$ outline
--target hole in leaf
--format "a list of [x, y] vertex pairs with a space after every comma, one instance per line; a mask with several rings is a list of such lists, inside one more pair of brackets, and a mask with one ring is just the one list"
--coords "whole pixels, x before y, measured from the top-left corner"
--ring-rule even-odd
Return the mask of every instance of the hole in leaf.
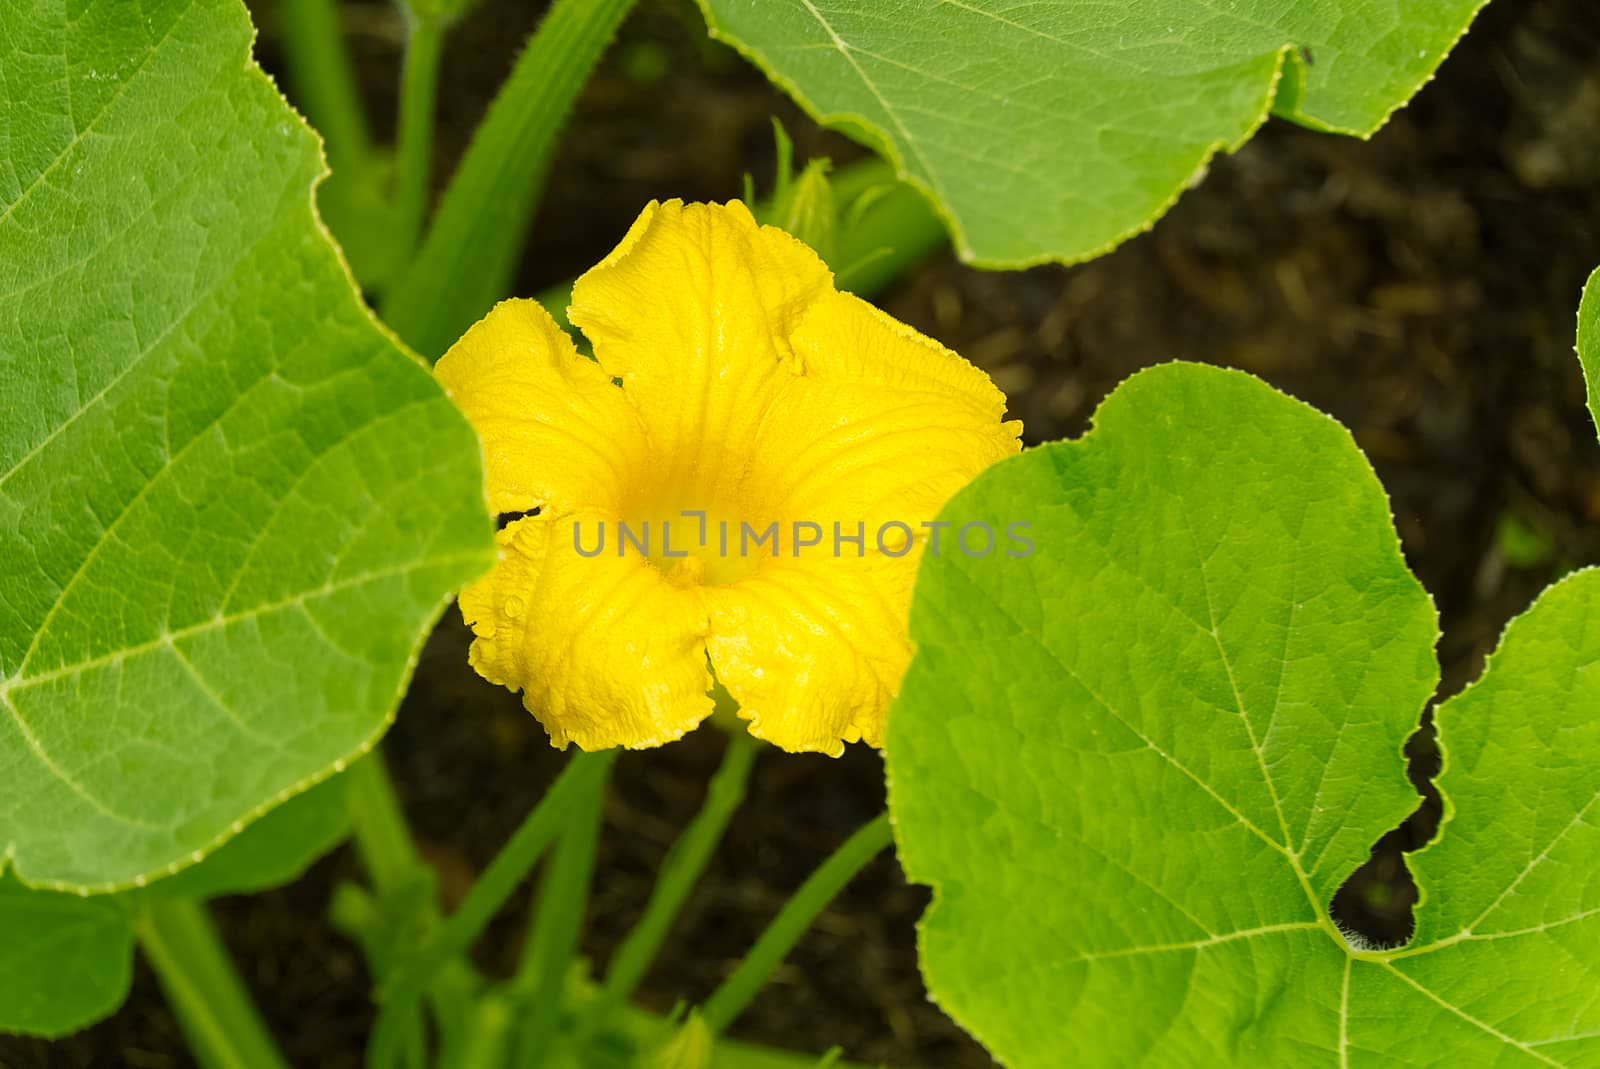
[[1415, 928], [1413, 910], [1417, 897], [1416, 884], [1405, 864], [1404, 855], [1427, 844], [1436, 835], [1442, 812], [1441, 797], [1433, 782], [1441, 768], [1431, 705], [1423, 714], [1419, 727], [1406, 741], [1407, 777], [1423, 799], [1420, 804], [1399, 826], [1383, 836], [1374, 847], [1368, 861], [1354, 871], [1334, 895], [1329, 908], [1333, 920], [1343, 930], [1373, 948], [1393, 948], [1407, 943]]

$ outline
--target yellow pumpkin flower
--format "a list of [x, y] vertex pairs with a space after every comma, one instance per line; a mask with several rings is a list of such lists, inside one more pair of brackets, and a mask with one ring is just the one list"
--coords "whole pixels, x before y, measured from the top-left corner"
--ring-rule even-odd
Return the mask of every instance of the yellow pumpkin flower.
[[519, 691], [557, 747], [648, 747], [676, 739], [710, 715], [714, 682], [724, 685], [754, 734], [788, 750], [840, 754], [846, 741], [880, 742], [886, 712], [910, 656], [907, 623], [911, 586], [934, 516], [951, 495], [991, 462], [1018, 450], [1019, 423], [1002, 421], [1006, 399], [981, 370], [865, 302], [834, 288], [831, 273], [811, 250], [779, 229], [759, 226], [742, 204], [649, 204], [612, 254], [576, 282], [569, 315], [592, 343], [596, 360], [587, 360], [536, 301], [501, 302], [438, 362], [436, 376], [475, 426], [483, 442], [490, 507], [498, 513], [530, 513], [500, 530], [498, 564], [459, 598], [463, 615], [475, 633], [470, 662], [488, 680]]

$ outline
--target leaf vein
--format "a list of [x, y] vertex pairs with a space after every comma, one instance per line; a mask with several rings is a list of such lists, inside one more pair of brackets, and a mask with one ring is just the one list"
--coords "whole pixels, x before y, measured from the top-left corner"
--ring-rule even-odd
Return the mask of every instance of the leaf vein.
[[45, 750], [28, 722], [10, 699], [6, 691], [0, 690], [0, 703], [7, 709], [31, 752], [43, 766], [65, 786], [85, 801], [90, 807], [119, 824], [147, 831], [167, 831], [161, 826], [142, 821], [114, 809], [97, 797], [64, 770]]
[[1465, 928], [1470, 933], [1498, 909], [1532, 871], [1547, 858], [1566, 835], [1583, 823], [1583, 819], [1600, 799], [1599, 790], [1574, 815], [1572, 819], [1557, 833], [1540, 853], [1529, 861], [1512, 881], [1482, 913]]
[[310, 600], [328, 596], [344, 590], [394, 577], [423, 568], [482, 561], [482, 554], [460, 553], [426, 559], [364, 573], [297, 593], [289, 597], [229, 615], [219, 615], [195, 625], [166, 632], [149, 641], [32, 676], [18, 677], [0, 684], [0, 701], [11, 691], [23, 691], [97, 668], [105, 667], [183, 639], [193, 637], [226, 626], [302, 605]]
[[1535, 1050], [1533, 1045], [1516, 1039], [1450, 1002], [1384, 960], [1380, 964], [1437, 1005], [1504, 1043], [1521, 1050], [1544, 1064], [1563, 1069], [1568, 1068]]
[[852, 68], [905, 140], [906, 146], [916, 160], [942, 202], [948, 200], [941, 181], [922, 152], [916, 140], [887, 98], [852, 53], [852, 47], [845, 42], [811, 0], [800, 0], [804, 6], [828, 34], [835, 48]]

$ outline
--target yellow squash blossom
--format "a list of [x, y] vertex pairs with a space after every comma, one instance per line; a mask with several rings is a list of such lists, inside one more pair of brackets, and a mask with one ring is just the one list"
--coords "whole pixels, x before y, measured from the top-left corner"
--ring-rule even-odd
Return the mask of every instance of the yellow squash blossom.
[[500, 530], [498, 564], [460, 596], [461, 612], [476, 634], [470, 660], [483, 677], [518, 691], [556, 745], [648, 747], [678, 738], [711, 713], [714, 681], [725, 686], [754, 734], [788, 750], [840, 754], [846, 741], [880, 742], [886, 710], [911, 655], [906, 629], [911, 587], [930, 521], [951, 495], [988, 464], [1017, 450], [1020, 424], [1002, 421], [1006, 400], [983, 371], [833, 284], [831, 273], [811, 250], [779, 229], [758, 226], [743, 204], [648, 205], [613, 253], [576, 282], [569, 316], [594, 345], [591, 362], [535, 301], [500, 303], [439, 361], [435, 374], [475, 426], [483, 442], [491, 509], [499, 513], [531, 513]]

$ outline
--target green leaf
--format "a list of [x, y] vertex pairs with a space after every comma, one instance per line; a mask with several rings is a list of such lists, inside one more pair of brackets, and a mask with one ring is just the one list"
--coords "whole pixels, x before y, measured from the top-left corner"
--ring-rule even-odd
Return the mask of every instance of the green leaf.
[[0, 1030], [57, 1038], [111, 1013], [125, 1000], [130, 985], [133, 936], [127, 910], [113, 897], [88, 898], [73, 894], [28, 889], [9, 877], [0, 877], [0, 1006]]
[[1553, 588], [1509, 630], [1482, 682], [1438, 710], [1450, 819], [1415, 866], [1424, 894], [1416, 939], [1404, 950], [1353, 946], [1331, 921], [1327, 903], [1377, 840], [1417, 806], [1399, 750], [1437, 683], [1435, 610], [1402, 560], [1383, 490], [1346, 431], [1331, 420], [1244, 374], [1180, 363], [1134, 376], [1101, 406], [1092, 433], [1000, 463], [960, 494], [940, 517], [953, 525], [1030, 523], [1031, 556], [930, 554], [920, 572], [910, 622], [918, 650], [890, 720], [886, 750], [892, 813], [907, 874], [936, 890], [921, 930], [922, 967], [932, 996], [1012, 1069], [1071, 1064], [1208, 1066], [1595, 1065], [1600, 1053], [1600, 883], [1591, 876], [1600, 841], [1600, 571], [1581, 572]]
[[[1362, 1009], [1373, 1018], [1400, 1013], [1434, 1018], [1431, 1042], [1413, 1047], [1413, 1059], [1450, 1036], [1460, 1064], [1488, 1064], [1520, 1047], [1533, 1056], [1526, 1062], [1579, 1067], [1600, 1064], [1600, 881], [1595, 876], [1600, 850], [1600, 616], [1600, 571], [1590, 569], [1555, 584], [1508, 627], [1481, 680], [1440, 708], [1436, 717], [1446, 766], [1437, 781], [1447, 805], [1440, 836], [1415, 856], [1412, 864], [1422, 896], [1412, 945], [1367, 987], [1352, 983], [1352, 1017]], [[1361, 1041], [1376, 1044], [1378, 1030], [1369, 1024]]]
[[946, 213], [957, 249], [965, 260], [996, 268], [1092, 258], [1151, 225], [1201, 175], [1214, 152], [1237, 149], [1271, 112], [1315, 128], [1367, 136], [1425, 82], [1486, 0], [1326, 0], [1314, 4], [1268, 0], [1138, 0], [1113, 5], [1057, 0], [1020, 4], [1004, 0], [771, 0], [700, 0], [713, 35], [743, 51], [814, 116], [881, 150]]
[[315, 140], [248, 56], [252, 29], [236, 1], [92, 2], [69, 11], [57, 0], [0, 0], [1, 137], [10, 152], [0, 188], [0, 544], [0, 852], [29, 885], [100, 891], [139, 883], [197, 860], [251, 820], [368, 749], [390, 720], [423, 634], [453, 588], [487, 567], [491, 526], [482, 497], [479, 449], [470, 429], [418, 361], [401, 350], [365, 310], [311, 206], [312, 186], [324, 170]]
[[263, 891], [291, 882], [344, 838], [348, 830], [346, 776], [334, 776], [271, 811], [198, 864], [143, 888], [94, 897], [24, 887], [12, 877], [0, 877], [0, 1030], [57, 1037], [86, 1026], [116, 1010], [127, 996], [136, 925], [141, 912], [152, 902], [178, 897], [198, 899]]
[[207, 898], [223, 895], [256, 893], [289, 883], [299, 878], [311, 864], [349, 836], [348, 778], [340, 774], [324, 781], [266, 813], [201, 862], [128, 895]]
[[1587, 385], [1588, 405], [1593, 419], [1600, 429], [1600, 268], [1588, 278], [1580, 304], [1578, 319], [1577, 350]]

